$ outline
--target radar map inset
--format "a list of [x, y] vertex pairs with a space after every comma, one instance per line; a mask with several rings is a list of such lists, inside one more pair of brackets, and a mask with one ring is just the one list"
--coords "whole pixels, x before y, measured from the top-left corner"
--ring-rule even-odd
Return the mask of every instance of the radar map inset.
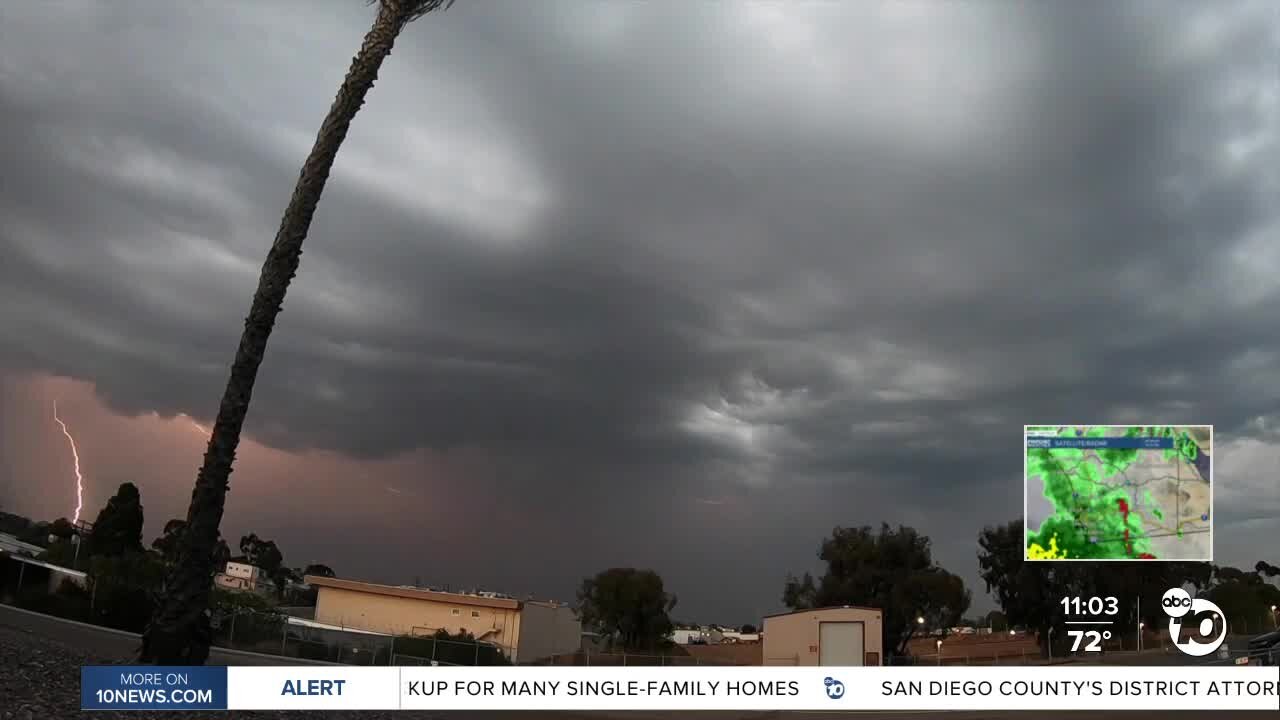
[[1029, 560], [1129, 560], [1212, 561], [1212, 426], [1128, 426], [1090, 425], [1082, 426], [1025, 426], [1025, 558]]

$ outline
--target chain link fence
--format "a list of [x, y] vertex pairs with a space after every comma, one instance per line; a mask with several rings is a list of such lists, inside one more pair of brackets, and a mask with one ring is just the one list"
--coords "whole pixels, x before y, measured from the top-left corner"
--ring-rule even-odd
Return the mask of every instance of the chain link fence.
[[1258, 635], [1273, 631], [1280, 630], [1280, 610], [1268, 617], [1249, 620], [1240, 620], [1233, 618], [1227, 623], [1229, 634], [1248, 635], [1246, 636]]
[[511, 665], [500, 645], [480, 641], [460, 641], [431, 636], [419, 636], [415, 637], [394, 637], [394, 664], [399, 665], [487, 666]]
[[320, 626], [293, 618], [285, 613], [237, 608], [219, 610], [211, 617], [215, 646], [231, 649], [348, 665], [367, 665], [459, 666], [508, 664], [501, 648], [490, 643], [451, 640], [433, 637], [395, 637], [383, 634]]
[[713, 666], [741, 666], [747, 664], [714, 659], [694, 657], [689, 655], [626, 653], [580, 652], [576, 653], [554, 655], [534, 662], [535, 665], [620, 667]]
[[363, 665], [391, 664], [391, 637], [350, 631], [321, 629], [291, 623], [288, 615], [280, 612], [238, 609], [216, 611], [211, 619], [214, 632], [214, 644], [231, 649], [342, 664]]
[[1037, 653], [1024, 650], [1013, 652], [983, 652], [979, 647], [972, 650], [950, 653], [944, 652], [940, 654], [906, 655], [895, 656], [887, 659], [886, 664], [891, 666], [964, 665], [993, 666], [1028, 665], [1043, 664], [1044, 660]]

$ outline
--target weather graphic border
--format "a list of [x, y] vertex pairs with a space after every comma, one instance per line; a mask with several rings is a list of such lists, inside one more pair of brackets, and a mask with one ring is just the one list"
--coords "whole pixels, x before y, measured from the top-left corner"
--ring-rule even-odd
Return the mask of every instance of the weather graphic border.
[[[1023, 530], [1021, 541], [1024, 561], [1053, 563], [1070, 562], [1205, 562], [1214, 563], [1216, 514], [1215, 507], [1216, 484], [1214, 479], [1217, 463], [1216, 431], [1214, 425], [1205, 423], [1053, 423], [1024, 423], [1022, 430], [1020, 451], [1022, 460]], [[1028, 537], [1032, 529], [1029, 511], [1030, 479], [1027, 474], [1027, 442], [1031, 428], [1085, 427], [1099, 429], [1146, 427], [1165, 427], [1208, 428], [1212, 452], [1209, 463], [1208, 534], [1208, 556], [1201, 558], [1176, 557], [1134, 558], [1113, 557], [1096, 558], [1066, 557], [1050, 558], [1029, 556]]]

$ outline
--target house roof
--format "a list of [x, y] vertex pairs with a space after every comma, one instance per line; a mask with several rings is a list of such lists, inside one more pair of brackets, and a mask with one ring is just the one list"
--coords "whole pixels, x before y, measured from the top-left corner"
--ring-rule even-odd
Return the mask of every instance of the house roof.
[[12, 551], [28, 553], [32, 555], [37, 555], [43, 552], [44, 548], [34, 544], [19, 540], [17, 537], [6, 533], [0, 533], [0, 549], [5, 549], [12, 548]]
[[16, 561], [48, 569], [52, 572], [82, 579], [86, 579], [87, 573], [69, 568], [38, 560], [28, 556], [11, 553], [0, 548], [0, 556], [4, 556]]
[[517, 610], [523, 605], [520, 601], [508, 598], [499, 598], [457, 593], [449, 593], [402, 586], [394, 586], [319, 576], [307, 575], [303, 581], [318, 588], [328, 588], [418, 600], [445, 604]]

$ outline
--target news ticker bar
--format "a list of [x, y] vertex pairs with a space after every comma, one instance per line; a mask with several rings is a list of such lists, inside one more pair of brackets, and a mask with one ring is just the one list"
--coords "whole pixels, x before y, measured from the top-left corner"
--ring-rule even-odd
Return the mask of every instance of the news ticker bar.
[[82, 668], [82, 710], [551, 710], [562, 711], [691, 710], [752, 711], [911, 710], [1280, 710], [1280, 668], [1255, 666], [1141, 667], [1094, 666], [901, 668], [775, 667], [609, 668], [573, 667], [223, 667], [87, 666]]

